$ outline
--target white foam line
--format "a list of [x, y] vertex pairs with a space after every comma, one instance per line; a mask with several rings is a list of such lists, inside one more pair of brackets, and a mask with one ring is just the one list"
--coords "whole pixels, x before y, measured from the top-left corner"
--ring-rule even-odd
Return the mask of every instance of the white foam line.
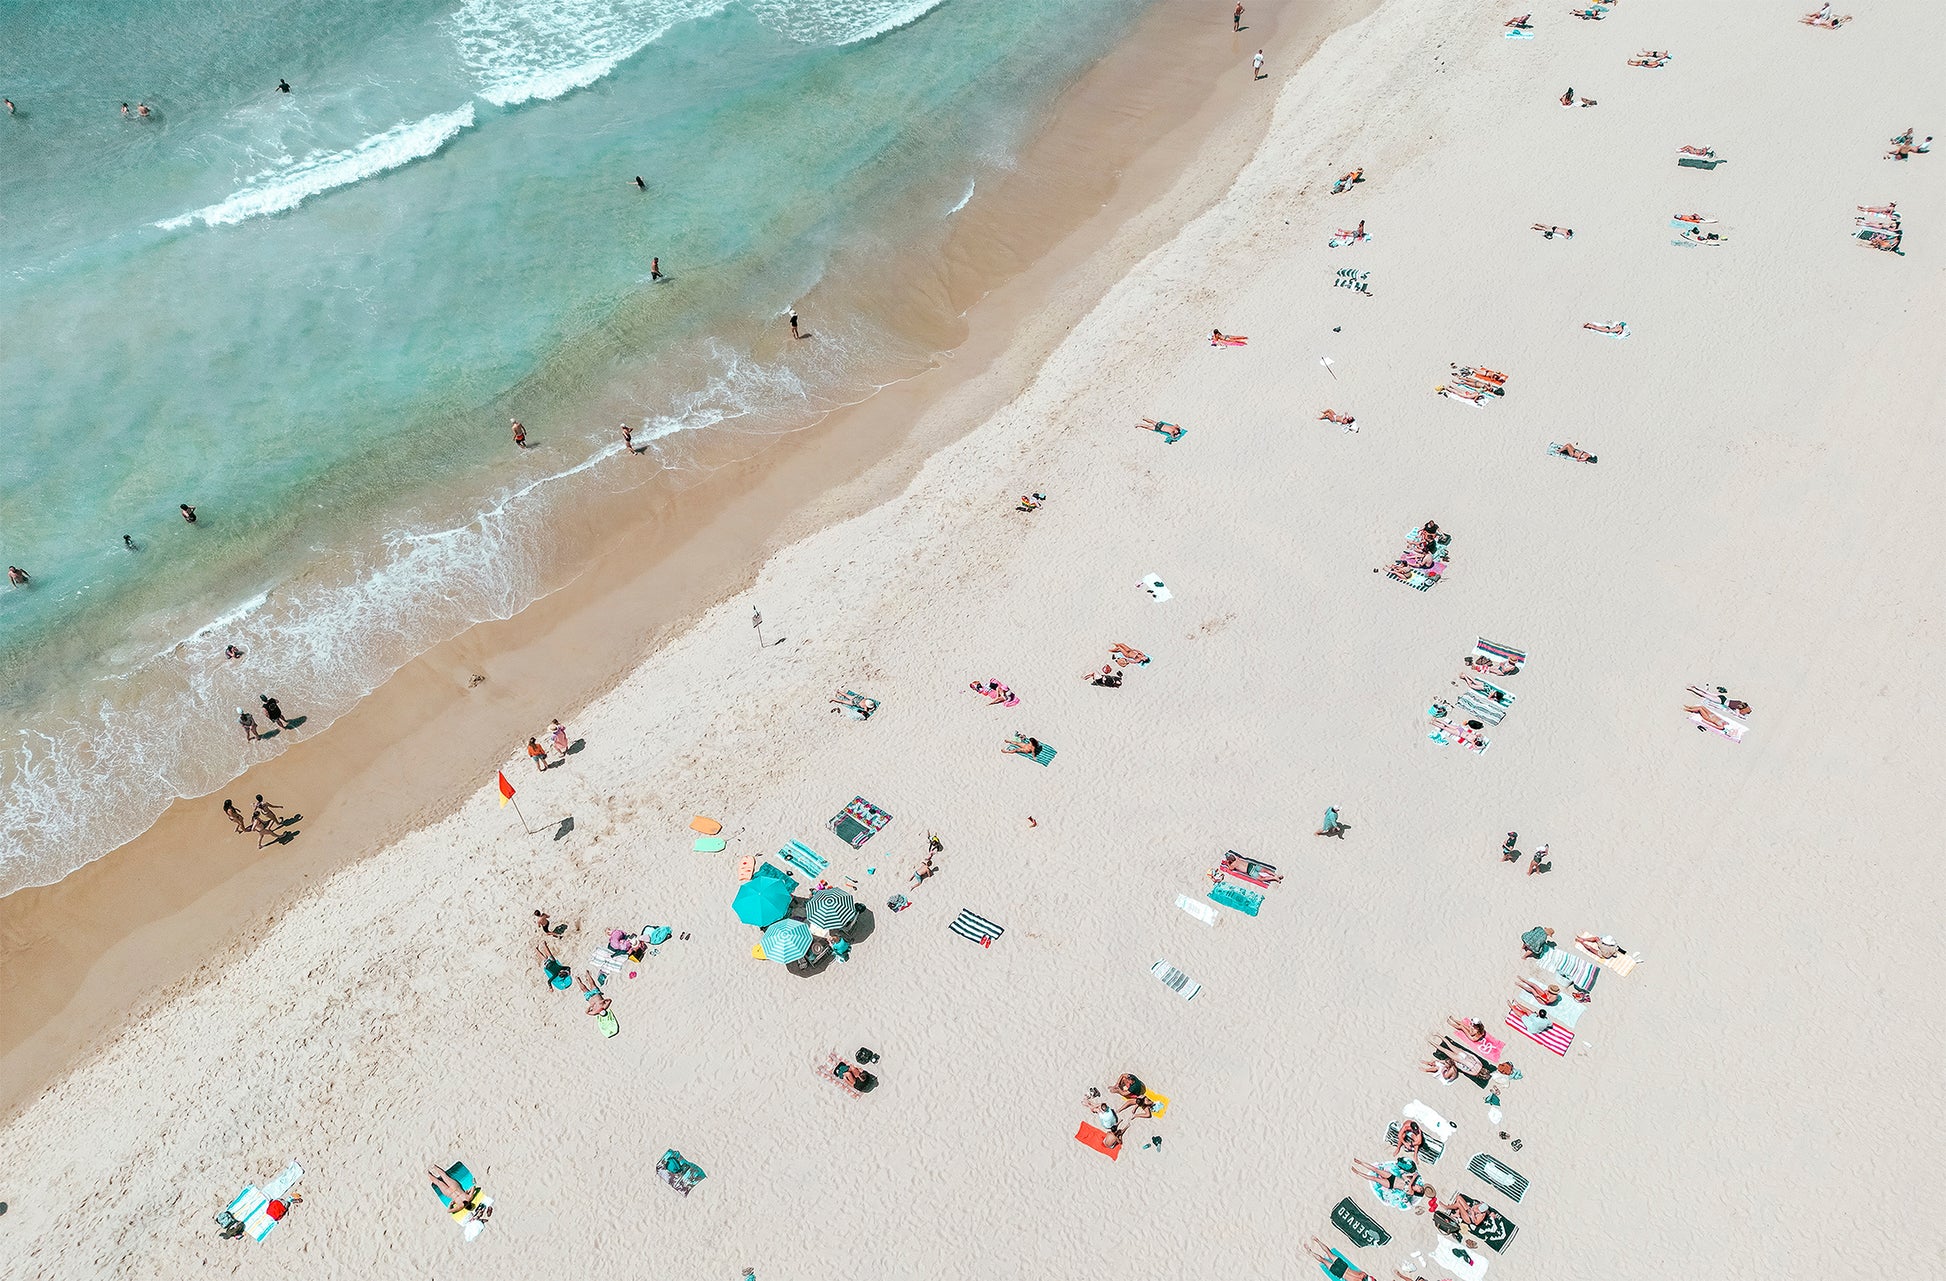
[[475, 108], [470, 102], [459, 109], [412, 122], [404, 122], [343, 151], [311, 154], [302, 160], [263, 171], [241, 189], [219, 203], [153, 224], [163, 230], [177, 230], [197, 222], [210, 226], [229, 225], [294, 208], [309, 197], [352, 184], [435, 153], [460, 132], [475, 124]]
[[972, 198], [976, 188], [977, 180], [971, 180], [965, 192], [958, 202], [947, 211], [946, 216], [950, 217], [966, 207]]

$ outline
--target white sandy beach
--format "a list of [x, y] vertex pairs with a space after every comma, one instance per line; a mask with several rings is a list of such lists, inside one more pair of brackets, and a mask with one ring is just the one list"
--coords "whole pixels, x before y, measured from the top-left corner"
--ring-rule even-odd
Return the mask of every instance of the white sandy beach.
[[[1939, 359], [1946, 154], [1881, 160], [1890, 134], [1946, 125], [1946, 17], [1911, 0], [1875, 4], [1836, 32], [1798, 24], [1799, 6], [1624, 0], [1600, 23], [1537, 11], [1533, 40], [1502, 39], [1508, 7], [1390, 0], [1299, 69], [1270, 56], [1277, 124], [1229, 194], [1140, 264], [1048, 357], [1028, 392], [929, 461], [904, 495], [799, 542], [568, 726], [587, 746], [548, 773], [483, 749], [480, 794], [458, 813], [345, 870], [0, 1130], [0, 1277], [738, 1277], [1304, 1277], [1313, 1233], [1382, 1278], [1438, 1240], [1428, 1218], [1380, 1205], [1348, 1162], [1386, 1158], [1385, 1125], [1416, 1097], [1461, 1126], [1427, 1182], [1489, 1201], [1518, 1226], [1493, 1280], [1942, 1275], [1946, 1254], [1913, 1192], [1877, 1185], [1941, 1055], [1923, 966], [1937, 923], [1938, 571], [1921, 542], [1943, 471], [1927, 438], [1946, 403]], [[797, 838], [857, 879], [876, 920], [847, 963], [804, 977], [749, 955], [758, 934], [731, 915], [737, 863]], [[1525, 929], [1610, 933], [1644, 960], [1629, 976], [1604, 973], [1562, 1059], [1502, 1027]], [[576, 925], [558, 951], [579, 970], [612, 925], [688, 932], [609, 984], [622, 1032], [608, 1040], [534, 966], [532, 909]], [[1425, 712], [1481, 635], [1529, 653], [1483, 755], [1430, 743]], [[1481, 1018], [1524, 1072], [1492, 1126], [1477, 1089], [1417, 1069], [1448, 1014]], [[1074, 1141], [1085, 1092], [1131, 1071], [1172, 1100], [1111, 1162]], [[1259, 914], [1204, 927], [1174, 906], [1232, 848], [1280, 867]], [[305, 1200], [262, 1244], [216, 1240], [213, 1213], [296, 1158]], [[439, 1210], [421, 1171], [460, 1159], [482, 1178], [496, 1213], [471, 1244]], [[1446, 579], [1422, 594], [1375, 573], [1427, 519], [1453, 537]], [[1698, 680], [1754, 705], [1744, 742], [1697, 732], [1682, 712]], [[1506, 397], [1480, 410], [1433, 395], [1454, 362], [1505, 371]], [[1896, 256], [1850, 238], [1855, 206], [1896, 201], [1911, 237]], [[827, 1053], [878, 1050], [878, 1090], [856, 1099], [818, 1075]], [[823, 827], [855, 794], [895, 817], [857, 852]], [[1390, 1245], [1357, 1249], [1327, 1219], [1348, 1195], [1392, 1233]], [[1083, 683], [1119, 641], [1151, 656], [1115, 690]], [[1532, 1181], [1516, 1204], [1465, 1171], [1489, 1152]], [[709, 1172], [687, 1199], [652, 1176], [670, 1147]], [[1496, 860], [1506, 830], [1553, 852], [1545, 877]], [[945, 843], [939, 873], [889, 912], [932, 831]], [[1726, 246], [1678, 243], [1671, 213], [1717, 217]], [[946, 929], [963, 907], [1006, 927], [985, 950]], [[1046, 769], [999, 751], [1015, 730], [1059, 749]], [[692, 814], [723, 820], [728, 852], [692, 853]], [[830, 714], [840, 688], [883, 700], [868, 723]], [[1204, 986], [1186, 1003], [1148, 973], [1163, 958]], [[515, 783], [533, 838], [495, 803], [494, 769]], [[1678, 168], [1682, 143], [1715, 147], [1721, 169]], [[998, 710], [966, 689], [991, 677], [1022, 699]], [[1187, 427], [1176, 445], [1130, 427], [1145, 415]], [[1311, 835], [1328, 804], [1350, 827], [1342, 842]], [[1334, 251], [1326, 238], [1364, 218], [1372, 240]], [[1369, 297], [1332, 285], [1341, 268], [1369, 271]], [[1593, 467], [1548, 456], [1550, 440], [1597, 453]], [[1626, 67], [1640, 49], [1673, 51], [1664, 69]], [[1621, 342], [1581, 325], [1627, 320]], [[1558, 108], [1568, 84], [1599, 106]]]

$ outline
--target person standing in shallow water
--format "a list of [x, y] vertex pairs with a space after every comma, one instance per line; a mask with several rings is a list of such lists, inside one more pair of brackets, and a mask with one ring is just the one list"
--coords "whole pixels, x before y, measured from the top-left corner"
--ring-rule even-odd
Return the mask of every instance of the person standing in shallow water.
[[195, 524], [197, 520], [196, 510], [193, 506], [186, 504], [179, 504], [179, 510], [186, 523]]
[[638, 175], [633, 180], [634, 185], [641, 191], [646, 191], [646, 185], [642, 177]]
[[799, 323], [799, 317], [795, 307], [789, 309], [788, 322], [793, 340], [801, 338]]
[[524, 426], [517, 420], [510, 420], [512, 436], [516, 446], [523, 449], [528, 447]]
[[659, 257], [652, 257], [651, 270], [651, 278], [652, 282], [662, 280], [662, 275], [659, 269]]

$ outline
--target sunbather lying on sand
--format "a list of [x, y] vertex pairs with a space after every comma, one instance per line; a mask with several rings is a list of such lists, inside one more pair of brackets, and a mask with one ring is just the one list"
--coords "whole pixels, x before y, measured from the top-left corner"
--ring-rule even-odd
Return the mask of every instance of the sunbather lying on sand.
[[1226, 855], [1221, 865], [1223, 869], [1235, 871], [1246, 877], [1270, 883], [1280, 882], [1284, 878], [1273, 866], [1233, 853]]
[[1184, 429], [1175, 424], [1163, 421], [1145, 418], [1138, 426], [1144, 429], [1150, 430], [1162, 435], [1171, 443], [1180, 438], [1184, 433]]
[[1559, 984], [1551, 984], [1544, 988], [1525, 977], [1518, 977], [1516, 982], [1523, 992], [1534, 997], [1540, 1004], [1549, 1006], [1557, 1004], [1561, 998], [1561, 989]]
[[1421, 1063], [1421, 1070], [1426, 1073], [1440, 1076], [1442, 1080], [1449, 1082], [1458, 1079], [1459, 1071], [1445, 1056], [1434, 1054], [1433, 1058]]
[[1046, 495], [1038, 493], [1023, 495], [1020, 499], [1016, 511], [1027, 512], [1035, 510], [1046, 501]]
[[[1600, 6], [1591, 6], [1581, 9], [1569, 9], [1570, 15], [1586, 20], [1601, 20], [1606, 17], [1607, 9]], [[1564, 106], [1569, 104], [1563, 102]]]
[[1906, 140], [1895, 142], [1893, 148], [1885, 154], [1885, 158], [1903, 160], [1914, 154], [1924, 154], [1929, 152], [1932, 136], [1928, 135], [1923, 142], [1916, 145], [1910, 142], [1909, 133]]
[[1707, 728], [1713, 728], [1719, 731], [1727, 731], [1728, 727], [1727, 723], [1712, 710], [1701, 705], [1685, 706], [1684, 711], [1700, 720], [1704, 723], [1698, 726], [1699, 730]]
[[1486, 1034], [1484, 1025], [1475, 1019], [1460, 1019], [1449, 1015], [1448, 1024], [1467, 1042], [1476, 1044], [1483, 1040]]
[[1714, 149], [1709, 147], [1684, 144], [1678, 148], [1679, 153], [1700, 157], [1709, 158], [1714, 157]]
[[1605, 334], [1621, 334], [1626, 332], [1626, 322], [1621, 322], [1610, 324], [1599, 324], [1592, 322], [1584, 322], [1582, 328]]
[[1503, 25], [1510, 28], [1519, 29], [1527, 29], [1531, 24], [1532, 12], [1507, 20]]
[[1142, 664], [1148, 661], [1147, 655], [1123, 643], [1117, 643], [1111, 646], [1111, 655], [1118, 666], [1125, 666], [1133, 664]]
[[1041, 745], [1038, 739], [1015, 733], [1002, 749], [1004, 753], [1020, 754], [1031, 757], [1036, 756], [1041, 749]]
[[1627, 950], [1617, 945], [1611, 936], [1577, 935], [1575, 942], [1602, 959], [1611, 959], [1626, 954]]
[[1488, 1065], [1478, 1056], [1462, 1047], [1450, 1037], [1442, 1037], [1434, 1046], [1436, 1054], [1444, 1054], [1455, 1066], [1461, 1072], [1470, 1076], [1482, 1076], [1490, 1071]]
[[1213, 329], [1210, 341], [1212, 345], [1240, 345], [1247, 342], [1247, 337], [1238, 335], [1227, 335], [1218, 329]]
[[1580, 449], [1571, 442], [1560, 446], [1557, 452], [1561, 456], [1582, 462], [1595, 462], [1595, 456]]
[[1362, 180], [1363, 169], [1359, 168], [1346, 173], [1335, 181], [1331, 190], [1331, 194], [1339, 194]]
[[1434, 1190], [1418, 1179], [1415, 1167], [1409, 1158], [1399, 1162], [1405, 1168], [1396, 1173], [1358, 1158], [1353, 1158], [1351, 1164], [1352, 1171], [1358, 1177], [1386, 1189], [1403, 1192], [1409, 1197], [1425, 1196]]
[[1632, 67], [1659, 68], [1665, 66], [1667, 61], [1667, 56], [1643, 56], [1627, 60], [1627, 65]]
[[1468, 655], [1463, 661], [1466, 666], [1476, 671], [1501, 676], [1517, 674], [1520, 670], [1520, 665], [1512, 660], [1494, 661], [1482, 655]]
[[611, 1003], [596, 980], [584, 975], [580, 979], [580, 991], [586, 1004], [585, 1013], [590, 1016], [598, 1016], [608, 1011]]
[[990, 679], [983, 682], [979, 681], [971, 682], [969, 688], [987, 698], [990, 705], [1001, 705], [1013, 696], [1009, 688], [997, 680]]
[[1531, 229], [1542, 232], [1545, 239], [1553, 239], [1557, 234], [1565, 238], [1572, 238], [1574, 234], [1573, 229], [1550, 225], [1534, 223]]
[[1476, 404], [1484, 404], [1484, 394], [1480, 391], [1452, 384], [1442, 384], [1435, 387], [1435, 393]]
[[490, 1206], [474, 1204], [482, 1196], [483, 1190], [477, 1187], [470, 1191], [464, 1188], [446, 1171], [435, 1166], [429, 1166], [427, 1172], [435, 1188], [450, 1200], [452, 1211], [472, 1210], [471, 1218], [484, 1221], [490, 1217], [492, 1210]]
[[1327, 421], [1344, 426], [1350, 426], [1355, 423], [1355, 418], [1349, 415], [1342, 414], [1334, 409], [1328, 408], [1319, 414], [1319, 420]]
[[840, 691], [828, 700], [832, 703], [851, 707], [863, 713], [868, 717], [877, 710], [880, 701], [849, 691]]
[[1379, 1281], [1372, 1275], [1346, 1262], [1336, 1255], [1320, 1240], [1314, 1236], [1304, 1247], [1309, 1256], [1324, 1269], [1327, 1274], [1343, 1281]]

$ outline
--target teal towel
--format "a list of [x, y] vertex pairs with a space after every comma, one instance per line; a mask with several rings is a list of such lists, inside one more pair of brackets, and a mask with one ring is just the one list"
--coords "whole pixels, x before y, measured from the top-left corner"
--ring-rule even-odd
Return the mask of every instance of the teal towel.
[[1214, 901], [1242, 912], [1252, 917], [1257, 916], [1264, 896], [1260, 893], [1231, 883], [1227, 882], [1214, 887], [1207, 896]]

